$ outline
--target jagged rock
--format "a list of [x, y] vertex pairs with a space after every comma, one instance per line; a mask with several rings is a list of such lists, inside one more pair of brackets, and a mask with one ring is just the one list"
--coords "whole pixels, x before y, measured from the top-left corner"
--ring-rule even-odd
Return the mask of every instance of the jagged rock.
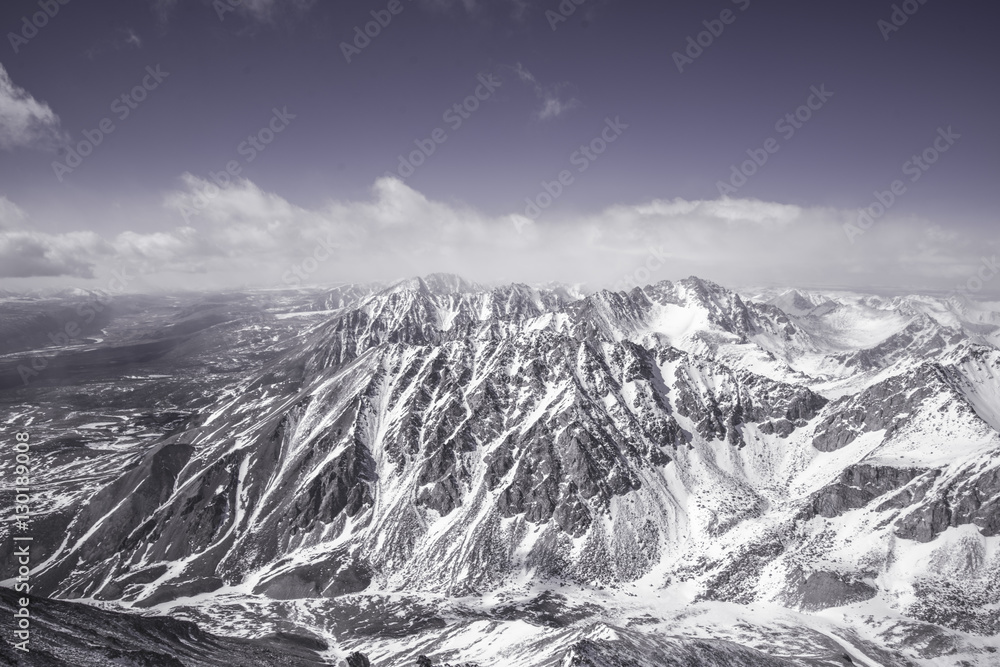
[[[817, 516], [832, 518], [851, 510], [868, 506], [873, 500], [893, 491], [903, 488], [919, 477], [926, 475], [925, 479], [921, 480], [925, 485], [932, 482], [939, 473], [935, 470], [898, 468], [860, 464], [844, 469], [837, 481], [825, 487], [815, 494], [810, 507], [804, 511], [802, 518], [808, 519]], [[880, 505], [879, 512], [901, 502], [909, 504], [918, 501], [923, 495], [916, 491], [910, 494], [899, 494]], [[913, 489], [924, 488], [918, 483]]]
[[355, 652], [346, 657], [348, 667], [370, 667], [370, 661], [363, 653]]
[[994, 467], [942, 488], [938, 488], [934, 494], [912, 511], [904, 515], [896, 524], [895, 534], [899, 537], [924, 542], [930, 541], [948, 528], [969, 524], [976, 525], [983, 536], [988, 537], [1000, 534], [1000, 467]]
[[886, 429], [886, 440], [913, 415], [917, 413], [922, 402], [929, 398], [942, 392], [954, 392], [946, 373], [941, 367], [933, 364], [924, 364], [917, 370], [879, 382], [857, 395], [845, 397], [834, 403], [835, 409], [829, 410], [826, 417], [816, 426], [813, 446], [821, 452], [832, 452], [847, 446], [861, 434]]
[[19, 607], [19, 600], [24, 594], [0, 586], [0, 630], [5, 638], [0, 644], [0, 663], [25, 667], [78, 667], [82, 665], [120, 665], [124, 667], [220, 667], [225, 664], [244, 667], [317, 667], [327, 664], [315, 651], [327, 648], [316, 641], [290, 640], [276, 636], [250, 640], [214, 635], [187, 621], [161, 616], [143, 616], [103, 610], [88, 605], [31, 596], [29, 605], [31, 622], [29, 652], [16, 651], [11, 646], [16, 624], [14, 613]]
[[[791, 313], [697, 279], [583, 296], [565, 290], [512, 285], [488, 289], [450, 276], [430, 276], [386, 286], [347, 287], [297, 300], [335, 311], [289, 338], [288, 346], [229, 385], [204, 392], [197, 406], [142, 406], [133, 422], [164, 431], [127, 454], [121, 466], [94, 474], [87, 460], [117, 455], [79, 434], [47, 439], [35, 450], [46, 468], [71, 460], [63, 469], [88, 474], [35, 523], [50, 534], [39, 540], [37, 586], [43, 593], [116, 601], [142, 609], [165, 603], [185, 614], [206, 598], [216, 604], [252, 586], [257, 604], [298, 615], [351, 607], [358, 614], [328, 622], [338, 632], [370, 632], [373, 641], [452, 629], [452, 616], [406, 617], [377, 630], [376, 600], [412, 590], [449, 599], [482, 598], [516, 585], [610, 587], [618, 597], [651, 580], [696, 599], [751, 604], [785, 596], [787, 604], [807, 610], [880, 596], [893, 611], [956, 626], [967, 607], [948, 603], [964, 595], [990, 606], [988, 551], [983, 544], [957, 550], [970, 564], [935, 554], [959, 575], [954, 590], [894, 566], [914, 554], [912, 540], [939, 541], [942, 549], [1000, 532], [995, 401], [999, 364], [995, 349], [977, 343], [996, 333], [991, 317], [979, 312], [961, 335], [929, 317], [902, 318], [903, 307], [871, 298], [891, 334], [879, 345], [838, 356], [850, 337], [828, 336], [827, 312], [850, 323], [852, 304], [800, 294], [788, 297]], [[763, 664], [761, 654], [722, 644], [669, 643], [604, 627], [588, 637], [581, 626], [597, 609], [559, 610], [544, 600], [462, 613], [495, 622], [527, 617], [553, 631], [577, 632], [551, 663], [656, 665], [654, 655], [715, 664]], [[198, 340], [196, 328], [230, 312], [208, 303], [185, 311], [170, 329]], [[307, 641], [296, 628], [281, 625], [270, 641]], [[95, 401], [71, 426], [87, 425], [108, 406]], [[839, 660], [846, 648], [836, 643], [815, 660]], [[415, 641], [407, 654], [437, 651], [432, 641]], [[231, 349], [214, 338], [216, 367]], [[165, 354], [184, 355], [196, 346], [181, 342]], [[994, 628], [987, 612], [967, 627]], [[909, 609], [897, 608], [914, 590], [921, 599]], [[810, 386], [843, 398], [829, 401]], [[906, 664], [873, 653], [883, 664]], [[948, 613], [934, 614], [936, 598]]]

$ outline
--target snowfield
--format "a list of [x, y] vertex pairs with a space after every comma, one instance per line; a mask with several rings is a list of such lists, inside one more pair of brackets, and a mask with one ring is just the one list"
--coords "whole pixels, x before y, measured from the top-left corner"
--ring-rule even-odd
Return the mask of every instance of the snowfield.
[[[102, 473], [56, 504], [66, 528], [31, 575], [40, 594], [193, 620], [216, 633], [258, 638], [291, 629], [324, 639], [330, 665], [359, 650], [377, 666], [412, 665], [421, 654], [439, 664], [520, 665], [999, 665], [1000, 645], [1000, 315], [995, 304], [796, 290], [737, 293], [696, 277], [617, 293], [519, 285], [487, 287], [436, 274], [391, 285], [345, 286], [258, 310], [259, 327], [283, 326], [282, 347], [204, 398], [196, 417], [152, 442], [137, 435], [126, 466]], [[120, 427], [108, 412], [80, 412], [78, 428], [91, 433]], [[226, 325], [214, 325], [191, 336], [182, 349], [209, 345]], [[154, 367], [129, 376], [147, 382]], [[64, 468], [85, 477], [78, 461]]]

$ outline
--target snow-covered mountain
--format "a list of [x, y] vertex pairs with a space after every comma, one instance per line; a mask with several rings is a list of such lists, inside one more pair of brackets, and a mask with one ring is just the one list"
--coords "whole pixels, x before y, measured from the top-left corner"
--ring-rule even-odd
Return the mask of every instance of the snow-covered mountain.
[[[383, 285], [345, 286], [296, 300], [253, 304], [259, 346], [280, 339], [280, 349], [229, 375], [226, 386], [162, 436], [130, 449], [118, 473], [106, 469], [52, 503], [45, 557], [33, 570], [34, 592], [195, 619], [217, 632], [259, 637], [293, 625], [328, 640], [330, 664], [358, 650], [378, 665], [413, 665], [420, 654], [439, 662], [487, 665], [1000, 665], [1000, 313], [989, 304], [795, 291], [742, 295], [697, 277], [614, 293], [521, 285], [481, 286], [447, 274]], [[200, 329], [159, 327], [181, 342], [167, 355], [198, 354], [239, 319], [232, 307]], [[89, 463], [53, 461], [53, 470], [84, 477]], [[178, 322], [190, 322], [195, 310], [180, 311]]]

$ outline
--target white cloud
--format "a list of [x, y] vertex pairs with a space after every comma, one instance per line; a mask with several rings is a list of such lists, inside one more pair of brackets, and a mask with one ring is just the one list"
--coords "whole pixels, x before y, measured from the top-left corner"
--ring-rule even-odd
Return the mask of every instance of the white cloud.
[[134, 48], [138, 49], [142, 47], [143, 41], [139, 35], [131, 28], [127, 27], [118, 29], [112, 37], [100, 39], [84, 52], [89, 59], [93, 59], [103, 52]]
[[[264, 24], [273, 23], [279, 16], [280, 12], [290, 12], [294, 15], [300, 15], [316, 4], [316, 0], [202, 0], [203, 4], [214, 10], [220, 19], [224, 20], [229, 16], [239, 14], [256, 23]], [[150, 0], [151, 9], [161, 26], [165, 26], [169, 21], [170, 16], [178, 5], [178, 0]]]
[[69, 276], [89, 279], [94, 276], [92, 258], [106, 253], [103, 241], [93, 232], [78, 232], [54, 235], [22, 230], [0, 231], [0, 277], [9, 278], [51, 276]]
[[64, 135], [60, 128], [60, 119], [47, 104], [38, 101], [24, 89], [15, 85], [4, 67], [0, 63], [0, 149], [10, 150], [16, 147], [51, 147], [63, 139]]
[[[309, 283], [385, 280], [440, 271], [454, 272], [478, 281], [585, 282], [594, 287], [611, 286], [645, 264], [653, 248], [668, 261], [651, 275], [648, 282], [698, 275], [728, 285], [850, 286], [891, 285], [948, 290], [971, 273], [984, 255], [996, 253], [997, 247], [952, 227], [946, 230], [925, 220], [885, 216], [851, 244], [842, 226], [857, 219], [856, 212], [745, 199], [695, 201], [678, 199], [614, 206], [587, 216], [563, 220], [554, 211], [532, 225], [517, 214], [491, 216], [461, 204], [434, 201], [394, 177], [376, 180], [369, 197], [361, 200], [335, 200], [314, 208], [301, 207], [244, 179], [216, 191], [204, 180], [185, 174], [179, 189], [164, 196], [164, 207], [176, 217], [176, 228], [151, 231], [128, 231], [103, 240], [90, 233], [47, 235], [0, 229], [0, 261], [6, 276], [101, 275], [126, 263], [146, 265], [155, 273], [153, 285], [199, 288], [247, 285], [281, 286], [286, 275], [320, 250], [325, 258], [309, 274]], [[25, 214], [0, 198], [0, 208], [20, 221]], [[190, 208], [188, 221], [179, 212]]]
[[533, 0], [510, 0], [506, 2], [502, 2], [483, 0], [422, 0], [423, 7], [432, 11], [446, 11], [458, 6], [462, 7], [468, 14], [481, 17], [490, 10], [498, 10], [516, 21], [524, 21], [527, 17], [529, 6]]
[[253, 21], [260, 23], [272, 23], [278, 16], [278, 12], [290, 12], [295, 16], [308, 10], [315, 4], [315, 0], [242, 0], [238, 3], [230, 3], [236, 6], [237, 11]]
[[210, 182], [185, 172], [181, 178], [184, 188], [167, 195], [164, 202], [167, 208], [174, 210], [188, 222], [194, 218], [200, 218], [213, 223], [234, 223], [250, 219], [254, 220], [263, 219], [287, 220], [299, 212], [285, 200], [276, 195], [264, 192], [251, 182], [240, 178], [235, 185], [220, 189]]
[[521, 81], [530, 85], [541, 104], [540, 110], [536, 111], [536, 116], [541, 120], [548, 120], [558, 118], [577, 106], [579, 102], [575, 98], [566, 96], [562, 93], [570, 86], [566, 83], [542, 85], [531, 72], [524, 68], [521, 63], [517, 63], [514, 69]]
[[126, 28], [124, 38], [123, 36], [123, 41], [126, 46], [132, 46], [136, 48], [142, 48], [142, 40], [136, 32], [130, 28]]
[[151, 8], [159, 23], [162, 25], [168, 22], [170, 15], [177, 4], [177, 0], [151, 0]]

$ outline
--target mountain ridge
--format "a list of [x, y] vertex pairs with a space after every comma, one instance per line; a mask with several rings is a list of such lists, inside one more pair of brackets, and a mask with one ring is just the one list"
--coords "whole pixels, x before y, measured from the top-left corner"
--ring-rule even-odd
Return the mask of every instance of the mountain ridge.
[[[39, 592], [51, 596], [113, 601], [126, 608], [206, 616], [197, 605], [282, 606], [409, 594], [490, 598], [543, 587], [573, 586], [584, 597], [608, 588], [621, 606], [634, 586], [669, 594], [694, 610], [719, 600], [816, 612], [878, 604], [885, 633], [851, 644], [862, 653], [881, 643], [898, 650], [891, 627], [920, 628], [929, 646], [945, 637], [973, 657], [980, 641], [954, 633], [988, 633], [1000, 623], [995, 613], [963, 610], [928, 563], [972, 559], [962, 575], [947, 581], [972, 600], [993, 600], [1000, 563], [998, 544], [1000, 357], [989, 336], [974, 327], [943, 325], [926, 313], [943, 303], [845, 301], [836, 307], [796, 292], [797, 314], [695, 278], [573, 298], [563, 291], [517, 285], [486, 287], [439, 275], [384, 287], [337, 287], [334, 309], [301, 311], [314, 323], [298, 331], [287, 348], [208, 405], [201, 417], [133, 459], [131, 468], [92, 495], [68, 522], [64, 540], [34, 575]], [[870, 314], [870, 332], [852, 354], [867, 353], [868, 364], [845, 363], [842, 313]], [[374, 647], [385, 659], [401, 645], [381, 636]], [[881, 345], [914, 323], [923, 336]], [[929, 621], [936, 604], [952, 610], [953, 618]], [[795, 619], [796, 632], [812, 632], [808, 615]], [[365, 639], [343, 640], [344, 648], [365, 650]], [[844, 631], [863, 632], [859, 621], [845, 620]], [[314, 617], [308, 627], [322, 635], [323, 623]], [[215, 336], [211, 327], [191, 336]]]

